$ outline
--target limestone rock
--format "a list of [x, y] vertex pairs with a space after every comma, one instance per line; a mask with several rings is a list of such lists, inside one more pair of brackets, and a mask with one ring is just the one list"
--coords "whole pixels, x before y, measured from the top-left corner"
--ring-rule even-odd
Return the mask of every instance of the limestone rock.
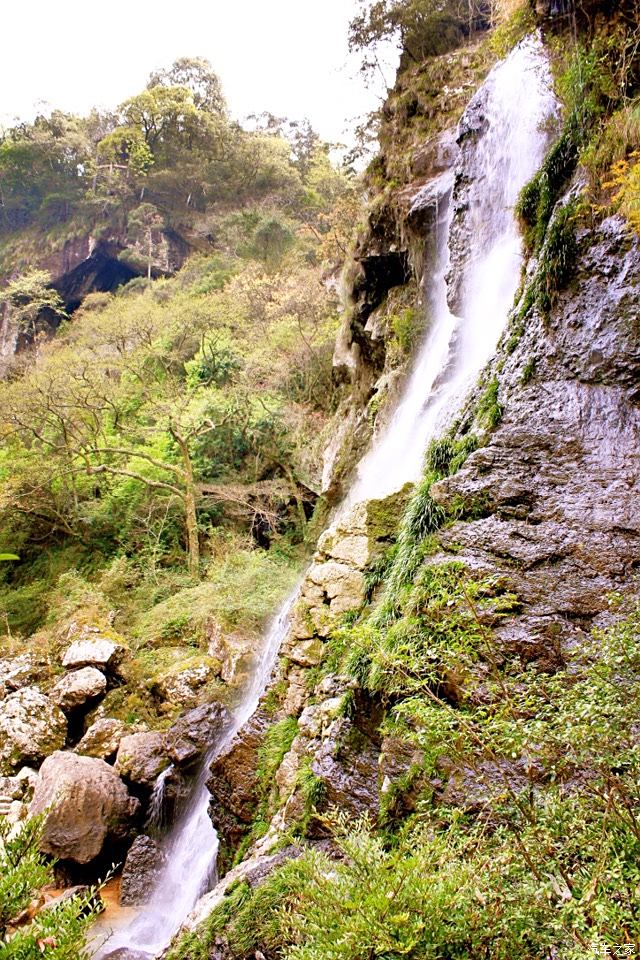
[[235, 679], [244, 660], [250, 654], [253, 644], [253, 639], [238, 633], [231, 633], [224, 631], [214, 619], [210, 619], [205, 626], [205, 631], [207, 642], [207, 650], [209, 657], [220, 664], [219, 671], [220, 678], [226, 683], [232, 683]]
[[55, 683], [49, 692], [50, 698], [60, 707], [64, 710], [72, 710], [105, 693], [107, 688], [107, 680], [103, 673], [94, 667], [85, 667], [73, 671], [62, 677]]
[[369, 541], [367, 535], [353, 533], [340, 536], [336, 531], [328, 530], [323, 534], [318, 543], [318, 550], [337, 560], [345, 562], [352, 566], [363, 569], [369, 558]]
[[124, 735], [125, 727], [123, 722], [114, 718], [102, 718], [95, 721], [87, 730], [75, 749], [76, 753], [106, 760], [114, 756]]
[[27, 806], [32, 797], [35, 783], [37, 779], [37, 772], [29, 767], [23, 767], [15, 776], [5, 777], [0, 776], [0, 815], [8, 817], [11, 822], [15, 823], [22, 819], [26, 816]]
[[131, 830], [131, 822], [139, 807], [139, 801], [132, 797], [111, 766], [98, 758], [82, 757], [72, 753], [56, 752], [46, 759], [40, 769], [30, 810], [31, 815], [41, 814], [50, 808], [46, 816], [41, 844], [42, 851], [63, 860], [71, 860], [81, 864], [88, 863], [101, 853], [108, 839], [122, 839]]
[[11, 693], [28, 686], [32, 686], [40, 680], [44, 670], [44, 664], [30, 653], [25, 653], [13, 658], [6, 658], [0, 659], [0, 700]]
[[122, 661], [126, 653], [126, 647], [116, 640], [101, 634], [98, 628], [84, 627], [80, 639], [73, 641], [65, 652], [62, 659], [62, 665], [68, 669], [74, 669], [91, 666], [107, 672], [115, 670]]
[[286, 714], [294, 717], [299, 715], [304, 706], [305, 701], [308, 695], [308, 690], [306, 680], [307, 671], [304, 668], [293, 666], [289, 670], [287, 676], [287, 693], [282, 708]]
[[312, 564], [308, 572], [308, 578], [321, 589], [329, 600], [332, 614], [338, 614], [357, 607], [361, 604], [364, 594], [364, 580], [362, 572], [351, 567], [347, 564], [336, 561], [328, 561]]
[[153, 692], [159, 698], [183, 709], [187, 709], [197, 706], [207, 695], [207, 686], [219, 675], [220, 667], [220, 662], [210, 657], [196, 657], [193, 664], [177, 671], [172, 670], [157, 678], [153, 685]]
[[165, 861], [164, 857], [158, 843], [148, 836], [140, 835], [134, 841], [128, 853], [123, 870], [120, 901], [122, 905], [135, 905], [143, 902], [148, 899], [149, 893], [155, 884]]
[[198, 761], [215, 743], [230, 720], [228, 710], [218, 703], [210, 703], [190, 710], [176, 721], [166, 735], [166, 751], [173, 762], [179, 767], [189, 767]]
[[157, 777], [169, 763], [164, 734], [156, 732], [142, 732], [127, 735], [121, 739], [118, 749], [115, 764], [116, 771], [123, 777], [134, 783], [149, 787], [153, 784]]
[[324, 648], [323, 642], [317, 638], [301, 640], [287, 648], [287, 657], [294, 663], [304, 667], [311, 667], [319, 664], [322, 659]]
[[263, 710], [259, 709], [236, 736], [225, 753], [215, 759], [211, 766], [207, 786], [212, 796], [209, 814], [223, 842], [236, 847], [248, 829], [254, 816], [259, 797], [259, 783], [257, 775], [259, 750], [271, 720]]
[[10, 773], [26, 763], [33, 762], [37, 763], [49, 754], [61, 748], [65, 744], [67, 733], [67, 721], [60, 708], [47, 697], [36, 687], [27, 687], [10, 695], [0, 702], [0, 772]]

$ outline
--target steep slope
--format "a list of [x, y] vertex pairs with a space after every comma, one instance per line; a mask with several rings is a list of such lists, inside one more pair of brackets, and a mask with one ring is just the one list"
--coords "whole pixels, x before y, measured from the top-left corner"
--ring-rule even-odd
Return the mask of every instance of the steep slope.
[[[637, 730], [640, 684], [637, 655], [640, 530], [635, 506], [640, 488], [638, 377], [640, 246], [621, 216], [595, 217], [585, 202], [584, 172], [571, 179], [577, 148], [553, 181], [551, 202], [501, 345], [463, 411], [430, 443], [423, 480], [398, 523], [407, 494], [368, 503], [338, 521], [324, 538], [302, 588], [277, 683], [237, 742], [211, 767], [212, 817], [223, 838], [224, 869], [250, 845], [250, 853], [202, 903], [189, 923], [194, 930], [170, 956], [289, 956], [299, 958], [381, 956], [576, 956], [614, 944], [637, 944], [633, 883], [638, 839], [633, 810], [638, 796]], [[366, 403], [385, 353], [371, 351], [376, 282], [399, 289], [409, 258], [395, 238], [366, 265], [374, 279], [365, 322], [352, 327], [350, 371]], [[448, 299], [454, 310], [461, 305], [459, 277], [468, 252], [464, 192], [470, 188], [459, 179]], [[546, 178], [558, 153], [556, 144], [542, 167]], [[470, 117], [458, 130], [459, 141], [474, 124]], [[409, 237], [411, 217], [397, 220]]]

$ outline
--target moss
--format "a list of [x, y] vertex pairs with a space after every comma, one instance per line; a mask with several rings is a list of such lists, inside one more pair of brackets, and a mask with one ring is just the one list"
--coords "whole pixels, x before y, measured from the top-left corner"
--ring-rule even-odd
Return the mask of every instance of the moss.
[[527, 362], [523, 368], [520, 379], [521, 384], [524, 385], [528, 384], [532, 379], [536, 369], [537, 361], [535, 357], [531, 357]]
[[290, 749], [298, 730], [298, 721], [292, 717], [286, 717], [270, 726], [258, 751], [258, 760], [257, 775], [263, 789], [270, 790], [274, 777], [285, 755]]
[[312, 758], [304, 758], [299, 768], [296, 781], [299, 788], [305, 804], [305, 811], [308, 817], [324, 805], [326, 798], [326, 786], [323, 780], [312, 771]]
[[499, 400], [499, 380], [494, 376], [489, 382], [481, 395], [476, 408], [476, 414], [479, 419], [488, 429], [492, 430], [496, 428], [502, 420], [503, 412], [503, 407]]
[[509, 53], [521, 40], [535, 29], [536, 24], [533, 10], [528, 1], [520, 2], [514, 11], [499, 24], [493, 32], [490, 41], [491, 48], [500, 59], [505, 58]]

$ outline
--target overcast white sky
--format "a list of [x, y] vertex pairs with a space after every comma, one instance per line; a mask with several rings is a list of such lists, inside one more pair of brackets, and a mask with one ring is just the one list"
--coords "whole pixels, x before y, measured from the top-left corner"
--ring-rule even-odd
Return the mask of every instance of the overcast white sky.
[[[39, 101], [72, 112], [85, 112], [93, 106], [112, 107], [143, 88], [151, 70], [171, 64], [178, 56], [205, 56], [219, 75], [233, 115], [238, 118], [265, 110], [294, 119], [307, 116], [325, 140], [345, 142], [345, 128], [354, 118], [373, 108], [384, 86], [379, 78], [377, 90], [367, 90], [359, 74], [357, 60], [348, 58], [347, 27], [358, 0], [110, 0], [96, 5], [82, 0], [5, 0], [0, 18], [0, 123], [9, 124], [17, 117], [31, 120]], [[394, 72], [389, 67], [386, 78], [391, 84]]]

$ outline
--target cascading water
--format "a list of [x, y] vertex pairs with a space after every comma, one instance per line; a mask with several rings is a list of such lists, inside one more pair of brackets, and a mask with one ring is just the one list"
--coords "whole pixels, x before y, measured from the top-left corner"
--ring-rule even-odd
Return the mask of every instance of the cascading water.
[[164, 847], [166, 862], [148, 902], [131, 922], [124, 927], [109, 932], [108, 938], [94, 955], [97, 960], [122, 947], [153, 957], [165, 948], [198, 899], [211, 885], [215, 878], [218, 838], [208, 814], [210, 798], [206, 783], [210, 764], [227, 746], [235, 735], [253, 714], [272, 674], [277, 656], [288, 627], [290, 610], [298, 592], [298, 587], [283, 604], [270, 626], [241, 699], [233, 712], [232, 721], [207, 756], [194, 786], [189, 804], [170, 833]]
[[434, 271], [426, 288], [430, 325], [402, 398], [394, 414], [359, 465], [357, 477], [347, 499], [349, 504], [386, 496], [420, 477], [424, 454], [429, 440], [437, 436], [458, 412], [467, 393], [495, 351], [518, 288], [522, 258], [522, 244], [513, 211], [520, 190], [540, 166], [550, 137], [543, 128], [557, 110], [549, 67], [540, 39], [532, 36], [518, 45], [506, 60], [495, 66], [466, 112], [481, 112], [478, 129], [470, 134], [477, 139], [473, 149], [473, 169], [461, 171], [467, 180], [472, 175], [474, 187], [463, 215], [469, 239], [468, 249], [459, 283], [459, 316], [454, 316], [448, 306], [449, 234], [453, 216], [452, 194], [444, 192], [444, 209], [438, 219], [437, 253]]
[[[475, 185], [463, 216], [468, 242], [461, 274], [457, 278], [458, 317], [450, 312], [447, 301], [450, 239], [454, 217], [453, 176], [440, 185], [443, 199], [438, 213], [435, 263], [426, 294], [431, 323], [403, 396], [391, 420], [361, 463], [346, 505], [387, 495], [420, 476], [425, 448], [459, 409], [469, 389], [494, 352], [518, 286], [521, 262], [521, 242], [512, 211], [519, 192], [541, 163], [549, 139], [541, 127], [556, 110], [548, 64], [539, 39], [531, 37], [519, 45], [506, 60], [494, 68], [468, 110], [481, 95], [481, 124], [470, 135], [475, 137], [472, 174]], [[95, 956], [102, 959], [122, 946], [132, 951], [132, 955], [154, 957], [166, 947], [199, 898], [214, 881], [218, 839], [207, 812], [210, 797], [205, 784], [210, 764], [252, 715], [267, 684], [288, 625], [289, 612], [297, 594], [297, 589], [282, 607], [265, 638], [263, 651], [230, 725], [212, 749], [195, 784], [190, 803], [170, 833], [166, 844], [167, 862], [146, 906], [126, 928], [116, 930]]]

